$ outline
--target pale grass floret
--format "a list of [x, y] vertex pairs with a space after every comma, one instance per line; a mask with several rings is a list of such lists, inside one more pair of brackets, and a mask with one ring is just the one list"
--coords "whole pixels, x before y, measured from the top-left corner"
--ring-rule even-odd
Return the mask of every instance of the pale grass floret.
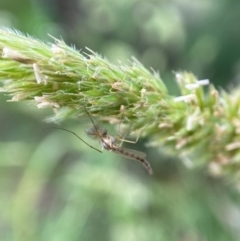
[[15, 95], [14, 95], [11, 100], [8, 100], [8, 102], [14, 102], [22, 100], [26, 98], [27, 96], [27, 94], [25, 93], [19, 93]]
[[201, 118], [200, 114], [200, 110], [197, 106], [196, 109], [194, 113], [187, 118], [187, 122], [186, 129], [189, 131], [193, 129], [193, 128], [196, 123], [200, 123], [201, 125], [201, 122], [199, 121]]
[[194, 90], [202, 86], [208, 85], [209, 84], [209, 80], [207, 79], [203, 79], [205, 80], [200, 80], [195, 83], [191, 84], [186, 84], [185, 87], [186, 88], [190, 90]]
[[179, 73], [176, 73], [175, 77], [178, 84], [181, 84], [183, 80], [183, 76]]
[[54, 54], [64, 53], [63, 49], [61, 49], [58, 45], [54, 44], [51, 45], [51, 50], [53, 53]]
[[2, 56], [3, 58], [16, 59], [25, 59], [26, 57], [18, 52], [18, 51], [5, 47], [4, 47], [2, 51]]
[[224, 148], [228, 151], [230, 151], [235, 149], [239, 149], [240, 147], [240, 141], [236, 142], [234, 142], [229, 144]]
[[37, 106], [39, 108], [50, 108], [48, 107], [58, 108], [60, 107], [58, 103], [48, 100], [47, 96], [44, 96], [40, 97], [36, 96], [35, 98], [34, 96], [35, 101], [38, 103]]
[[179, 96], [174, 98], [174, 101], [177, 102], [181, 102], [182, 101], [187, 103], [192, 101], [195, 100], [195, 95], [193, 94], [188, 94], [190, 95]]
[[219, 163], [215, 162], [210, 162], [208, 166], [209, 171], [212, 175], [217, 176], [221, 176], [222, 172], [222, 167]]
[[41, 72], [38, 64], [34, 63], [33, 66], [34, 73], [37, 83], [40, 84], [42, 83], [47, 84], [47, 78], [41, 74]]

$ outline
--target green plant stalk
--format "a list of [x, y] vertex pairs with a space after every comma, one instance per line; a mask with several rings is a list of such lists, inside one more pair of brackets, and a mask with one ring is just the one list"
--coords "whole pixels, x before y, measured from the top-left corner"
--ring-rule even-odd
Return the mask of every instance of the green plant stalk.
[[[86, 114], [86, 109], [92, 115], [103, 121], [107, 121], [111, 123], [118, 123], [122, 117], [123, 124], [131, 126], [131, 132], [149, 137], [153, 145], [162, 146], [165, 151], [183, 159], [192, 166], [204, 165], [217, 175], [232, 173], [238, 174], [240, 169], [240, 92], [238, 88], [230, 94], [217, 91], [214, 86], [209, 84], [207, 80], [198, 80], [193, 74], [185, 72], [176, 73], [176, 79], [181, 92], [180, 96], [171, 96], [163, 82], [157, 73], [153, 71], [149, 71], [135, 59], [127, 65], [115, 65], [87, 48], [87, 53], [80, 52], [66, 45], [63, 41], [56, 39], [54, 44], [47, 44], [13, 30], [0, 29], [0, 79], [3, 84], [2, 91], [7, 93], [12, 97], [11, 101], [20, 101], [25, 100], [33, 102], [39, 108], [52, 108], [55, 114], [48, 121], [60, 121], [70, 117], [80, 117]], [[205, 90], [204, 85], [208, 85]]]

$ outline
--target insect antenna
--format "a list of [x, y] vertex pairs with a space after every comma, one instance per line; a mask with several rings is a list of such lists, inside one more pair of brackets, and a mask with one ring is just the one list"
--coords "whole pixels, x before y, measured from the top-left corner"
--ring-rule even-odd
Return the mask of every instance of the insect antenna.
[[64, 128], [56, 127], [45, 127], [47, 128], [43, 128], [42, 130], [49, 129], [57, 129], [65, 131], [70, 133], [74, 135], [84, 143], [91, 148], [101, 153], [103, 152], [94, 147], [89, 144], [85, 141], [79, 136], [74, 132]]
[[94, 121], [87, 109], [85, 107], [85, 110], [91, 121], [96, 131], [98, 129], [94, 122]]

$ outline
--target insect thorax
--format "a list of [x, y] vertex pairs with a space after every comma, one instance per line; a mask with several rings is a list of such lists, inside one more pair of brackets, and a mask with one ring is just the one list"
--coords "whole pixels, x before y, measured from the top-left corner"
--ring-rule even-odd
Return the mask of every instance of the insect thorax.
[[86, 130], [85, 129], [86, 134], [93, 138], [97, 138], [106, 137], [107, 135], [107, 131], [106, 129], [102, 129], [98, 127], [92, 126], [94, 127], [91, 127]]
[[103, 137], [101, 141], [101, 143], [104, 149], [108, 150], [109, 151], [114, 151], [114, 150], [116, 147], [116, 143], [117, 141], [115, 137], [108, 135], [104, 137]]

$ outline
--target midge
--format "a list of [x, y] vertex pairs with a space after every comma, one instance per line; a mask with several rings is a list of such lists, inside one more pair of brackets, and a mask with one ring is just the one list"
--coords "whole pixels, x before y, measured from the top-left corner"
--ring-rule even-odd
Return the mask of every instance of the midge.
[[[121, 147], [122, 146], [117, 143], [118, 140], [121, 140], [123, 142], [131, 142], [120, 138], [109, 135], [106, 129], [102, 129], [95, 125], [95, 124], [89, 112], [86, 110], [87, 113], [90, 118], [91, 121], [93, 126], [86, 130], [85, 131], [87, 135], [91, 137], [100, 141], [102, 147], [102, 151], [104, 149], [111, 152], [121, 155], [129, 159], [135, 160], [141, 162], [143, 166], [147, 169], [148, 173], [151, 174], [153, 173], [150, 163], [146, 160], [146, 154], [142, 152], [134, 150]], [[90, 145], [75, 133], [66, 129], [57, 127], [52, 127], [56, 129], [60, 129], [71, 133], [78, 137], [78, 138], [91, 148], [96, 150], [97, 151], [102, 153], [103, 152], [94, 147]]]
[[127, 140], [117, 138], [110, 135], [108, 135], [108, 133], [106, 129], [101, 129], [96, 126], [90, 114], [87, 112], [90, 118], [93, 125], [92, 127], [85, 131], [89, 136], [95, 138], [95, 139], [99, 139], [102, 146], [102, 149], [104, 149], [123, 156], [127, 158], [135, 160], [141, 162], [143, 166], [147, 169], [148, 173], [151, 174], [153, 173], [150, 163], [146, 160], [146, 154], [142, 152], [134, 150], [121, 147], [117, 142], [117, 140], [122, 140], [122, 142], [126, 141]]

